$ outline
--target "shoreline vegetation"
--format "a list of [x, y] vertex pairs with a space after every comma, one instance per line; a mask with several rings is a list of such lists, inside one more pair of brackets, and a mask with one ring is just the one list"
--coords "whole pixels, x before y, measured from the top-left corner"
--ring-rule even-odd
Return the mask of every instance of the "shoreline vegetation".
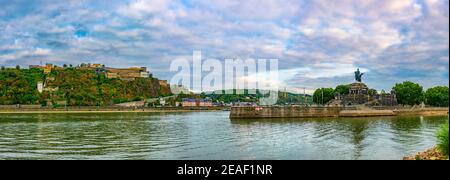
[[414, 155], [404, 157], [403, 160], [447, 160], [450, 158], [447, 156], [443, 155], [437, 147], [433, 147], [433, 148], [428, 149], [424, 151], [419, 152]]
[[434, 147], [421, 152], [416, 153], [416, 155], [412, 156], [407, 156], [402, 159], [405, 160], [448, 160], [449, 158], [449, 121], [445, 124], [441, 125], [439, 129], [436, 133], [437, 143], [438, 144]]

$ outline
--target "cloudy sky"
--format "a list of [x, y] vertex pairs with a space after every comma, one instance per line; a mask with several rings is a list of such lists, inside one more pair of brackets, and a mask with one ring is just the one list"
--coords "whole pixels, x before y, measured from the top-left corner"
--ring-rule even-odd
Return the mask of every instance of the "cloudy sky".
[[420, 83], [426, 88], [437, 85], [449, 85], [449, 0], [366, 0], [362, 1], [342, 0], [282, 0], [177, 0], [111, 0], [105, 1], [89, 0], [0, 0], [0, 64], [5, 66], [36, 64], [49, 62], [57, 64], [102, 63], [113, 67], [136, 66], [148, 66], [154, 76], [164, 79], [169, 79], [175, 74], [169, 72], [170, 62], [179, 57], [192, 58], [192, 50], [201, 50], [203, 58], [214, 58], [222, 60], [226, 58], [278, 58], [283, 83], [290, 88], [303, 88], [332, 87], [338, 84], [353, 82], [353, 71], [358, 67], [364, 70], [366, 74], [363, 79], [370, 87], [389, 90], [396, 82], [409, 80]]

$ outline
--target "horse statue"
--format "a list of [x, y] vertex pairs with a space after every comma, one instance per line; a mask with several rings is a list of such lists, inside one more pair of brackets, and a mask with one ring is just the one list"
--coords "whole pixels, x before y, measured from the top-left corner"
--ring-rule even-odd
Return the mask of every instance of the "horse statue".
[[362, 81], [362, 77], [364, 74], [365, 73], [361, 73], [359, 69], [359, 67], [356, 72], [355, 70], [355, 79], [357, 82], [361, 82]]

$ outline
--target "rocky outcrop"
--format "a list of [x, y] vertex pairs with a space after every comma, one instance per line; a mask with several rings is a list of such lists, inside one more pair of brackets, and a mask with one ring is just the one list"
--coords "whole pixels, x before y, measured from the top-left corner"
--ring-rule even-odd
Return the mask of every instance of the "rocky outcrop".
[[436, 147], [432, 147], [434, 148], [431, 148], [422, 152], [418, 152], [416, 155], [404, 157], [403, 160], [448, 160], [448, 157], [444, 156]]

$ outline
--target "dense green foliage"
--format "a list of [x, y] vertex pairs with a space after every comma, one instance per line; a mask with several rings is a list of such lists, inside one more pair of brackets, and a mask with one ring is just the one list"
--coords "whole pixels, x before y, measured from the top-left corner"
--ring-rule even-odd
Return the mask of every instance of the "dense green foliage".
[[[226, 90], [210, 92], [201, 93], [198, 98], [210, 98], [214, 102], [224, 103], [243, 102], [247, 102], [258, 103], [260, 98], [267, 97], [269, 96], [269, 92], [265, 91], [263, 92], [259, 90], [254, 90], [252, 92], [246, 89], [239, 92], [235, 89], [227, 91]], [[286, 92], [278, 91], [278, 99], [277, 104], [312, 104], [312, 99], [308, 94], [305, 99], [304, 94], [298, 94]], [[180, 94], [178, 99], [180, 99], [189, 95]], [[189, 97], [193, 96], [191, 95]]]
[[40, 97], [36, 90], [37, 82], [44, 78], [43, 74], [40, 70], [34, 69], [29, 70], [27, 69], [19, 70], [21, 69], [4, 69], [0, 71], [0, 104], [32, 104], [37, 103]]
[[238, 90], [234, 89], [232, 90], [224, 90], [220, 91], [208, 92], [200, 94], [200, 98], [205, 98], [207, 97], [212, 99], [213, 101], [218, 102], [230, 103], [235, 102], [257, 102], [259, 98], [263, 97], [263, 96], [259, 91], [253, 90], [256, 92], [250, 92], [247, 90]]
[[[156, 97], [169, 94], [167, 90], [160, 87], [157, 79], [149, 78], [138, 78], [132, 81], [126, 81], [119, 79], [109, 79], [105, 77], [104, 73], [97, 73], [93, 70], [86, 69], [66, 68], [56, 68], [46, 75], [39, 69], [13, 69], [9, 68], [0, 71], [0, 104], [40, 104], [45, 105], [49, 103], [56, 105], [62, 103], [73, 106], [83, 106], [110, 105], [117, 103]], [[37, 86], [37, 82], [46, 82], [46, 88], [53, 89], [38, 93]]]
[[369, 89], [368, 92], [368, 94], [372, 96], [378, 94], [377, 90], [375, 89]]
[[334, 99], [334, 92], [333, 88], [320, 88], [316, 90], [313, 95], [313, 102], [319, 104], [325, 104], [329, 102], [330, 100]]
[[336, 87], [334, 91], [335, 91], [335, 92], [340, 94], [343, 95], [349, 94], [349, 85], [339, 85], [337, 86]]
[[396, 91], [397, 99], [397, 100], [399, 104], [408, 105], [412, 105], [419, 104], [424, 100], [423, 91], [423, 87], [418, 84], [408, 81], [406, 81], [402, 83], [398, 83], [392, 88]]
[[286, 92], [279, 92], [278, 96], [279, 95], [277, 103], [278, 104], [284, 105], [289, 104], [311, 104], [313, 103], [313, 99], [310, 95], [298, 94]]
[[447, 156], [449, 155], [449, 124], [447, 121], [447, 123], [441, 126], [436, 135], [437, 137], [438, 142], [437, 146], [438, 148], [441, 152], [442, 153]]
[[440, 86], [435, 86], [437, 87], [430, 88], [426, 91], [425, 95], [426, 101], [427, 104], [433, 106], [444, 106], [444, 107], [448, 106], [449, 100], [449, 89], [448, 87]]

